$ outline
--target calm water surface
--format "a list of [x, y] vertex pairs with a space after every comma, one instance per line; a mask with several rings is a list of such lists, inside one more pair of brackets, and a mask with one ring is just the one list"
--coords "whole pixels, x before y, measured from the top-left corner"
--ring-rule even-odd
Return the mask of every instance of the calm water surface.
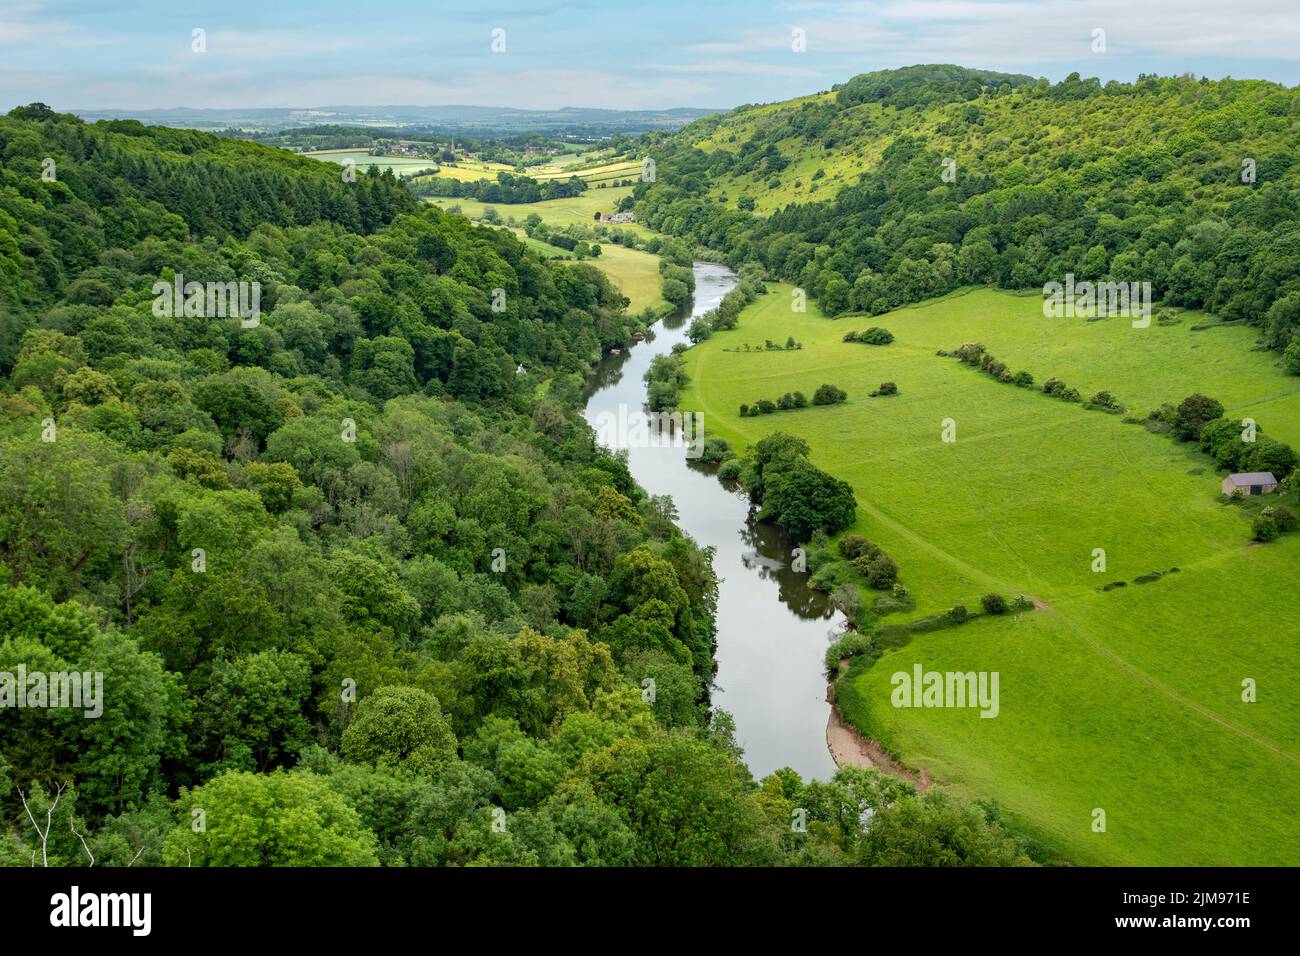
[[[738, 737], [756, 779], [787, 765], [806, 777], [825, 779], [835, 770], [824, 739], [829, 707], [825, 700], [824, 651], [844, 621], [824, 595], [805, 587], [806, 575], [789, 570], [791, 543], [778, 528], [753, 522], [746, 496], [723, 487], [709, 467], [687, 460], [683, 448], [627, 448], [631, 474], [650, 495], [670, 495], [679, 513], [678, 525], [700, 545], [715, 547], [714, 568], [720, 578], [714, 704], [735, 716]], [[655, 325], [653, 339], [637, 344], [619, 356], [607, 356], [599, 369], [585, 414], [594, 426], [602, 413], [620, 414], [620, 406], [635, 411], [645, 408], [644, 374], [654, 356], [671, 351], [673, 344], [685, 341], [690, 318], [712, 309], [738, 281], [732, 270], [718, 264], [697, 262], [694, 267], [696, 290], [690, 310], [683, 310]]]

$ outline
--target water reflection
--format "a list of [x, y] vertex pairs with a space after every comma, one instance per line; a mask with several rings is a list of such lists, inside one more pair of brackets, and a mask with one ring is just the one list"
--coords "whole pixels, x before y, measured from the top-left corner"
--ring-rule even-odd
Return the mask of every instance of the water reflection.
[[[700, 545], [715, 548], [714, 567], [719, 579], [715, 689], [714, 704], [732, 712], [750, 769], [760, 777], [786, 765], [808, 777], [826, 778], [835, 770], [824, 741], [829, 709], [825, 699], [824, 651], [844, 621], [824, 595], [807, 588], [807, 574], [792, 569], [792, 544], [780, 528], [755, 522], [747, 497], [735, 488], [726, 487], [715, 477], [715, 468], [687, 459], [682, 449], [628, 447], [628, 466], [639, 484], [650, 494], [671, 496], [679, 514], [678, 525]], [[654, 356], [670, 352], [675, 343], [684, 342], [688, 319], [715, 307], [738, 280], [728, 268], [710, 263], [695, 263], [696, 289], [692, 307], [677, 311], [656, 327], [657, 334], [617, 355], [607, 355], [594, 374], [585, 418], [593, 424], [620, 409], [642, 409], [645, 398], [644, 374]]]

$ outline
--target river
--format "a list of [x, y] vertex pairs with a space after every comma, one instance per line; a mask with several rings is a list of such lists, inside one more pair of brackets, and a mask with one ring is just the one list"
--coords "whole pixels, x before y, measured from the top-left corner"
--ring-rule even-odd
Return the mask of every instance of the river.
[[[688, 460], [682, 448], [634, 447], [639, 443], [623, 441], [632, 475], [649, 494], [671, 496], [679, 514], [678, 525], [700, 545], [715, 548], [714, 568], [719, 578], [715, 685], [711, 703], [732, 713], [748, 765], [757, 779], [787, 765], [807, 778], [827, 779], [835, 770], [825, 738], [829, 710], [823, 661], [826, 648], [844, 621], [824, 594], [806, 587], [807, 574], [791, 571], [791, 541], [775, 526], [755, 523], [745, 494], [724, 487], [710, 468]], [[597, 372], [585, 413], [588, 421], [643, 409], [646, 391], [643, 376], [654, 356], [669, 352], [676, 343], [685, 341], [690, 318], [714, 308], [738, 280], [726, 266], [698, 261], [694, 265], [696, 288], [690, 311], [683, 309], [655, 325], [653, 337], [617, 355], [606, 356]]]

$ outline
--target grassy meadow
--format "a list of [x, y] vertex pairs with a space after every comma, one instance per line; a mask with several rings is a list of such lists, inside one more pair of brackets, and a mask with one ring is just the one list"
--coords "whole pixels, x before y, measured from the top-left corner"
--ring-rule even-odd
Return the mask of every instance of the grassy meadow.
[[419, 172], [436, 166], [437, 162], [431, 159], [394, 156], [371, 156], [367, 149], [333, 149], [301, 153], [306, 157], [322, 161], [335, 163], [341, 166], [351, 160], [362, 172], [371, 166], [381, 169], [391, 168], [396, 177], [411, 177]]
[[[586, 261], [602, 269], [630, 300], [629, 311], [635, 313], [645, 308], [659, 309], [667, 305], [661, 294], [661, 280], [658, 269], [660, 257], [607, 242], [601, 243], [602, 255]], [[570, 225], [591, 226], [596, 211], [612, 211], [621, 197], [632, 192], [630, 187], [589, 190], [576, 197], [528, 204], [495, 204], [494, 208], [506, 223], [522, 223], [532, 213], [538, 214], [548, 226], [562, 229]], [[489, 204], [470, 199], [431, 197], [426, 200], [445, 210], [459, 208], [461, 214], [477, 221]], [[568, 254], [557, 247], [528, 238], [521, 228], [513, 228], [514, 232], [522, 241], [551, 258], [569, 258]], [[653, 235], [652, 231], [634, 223], [618, 226], [624, 230], [633, 230], [645, 236]]]
[[618, 160], [574, 169], [572, 164], [557, 164], [553, 166], [530, 167], [522, 172], [532, 178], [541, 181], [551, 179], [577, 177], [590, 185], [617, 180], [638, 179], [641, 173], [642, 164], [635, 160]]
[[[687, 353], [691, 381], [680, 407], [705, 412], [708, 430], [742, 447], [778, 429], [804, 436], [818, 465], [853, 484], [859, 508], [858, 528], [895, 558], [923, 616], [963, 603], [974, 610], [986, 591], [1032, 596], [1041, 609], [921, 635], [840, 681], [844, 715], [913, 765], [976, 796], [995, 797], [1017, 823], [1076, 862], [1146, 864], [1300, 863], [1295, 839], [1300, 793], [1300, 707], [1292, 691], [1300, 655], [1300, 602], [1294, 601], [1300, 534], [1255, 546], [1244, 509], [1219, 502], [1219, 472], [1199, 452], [1112, 416], [994, 380], [935, 351], [979, 340], [1014, 371], [1028, 370], [1039, 383], [1055, 375], [1087, 395], [1106, 388], [1135, 415], [1198, 390], [1221, 399], [1230, 415], [1251, 415], [1265, 433], [1300, 444], [1300, 379], [1282, 374], [1272, 353], [1252, 351], [1253, 331], [1231, 326], [1192, 330], [1206, 318], [1185, 312], [1179, 325], [1132, 329], [1127, 320], [1045, 319], [1040, 299], [981, 289], [871, 318], [825, 319], [810, 301], [804, 314], [791, 311], [790, 287], [778, 285], [746, 311], [737, 330], [717, 334]], [[982, 720], [974, 710], [893, 708], [890, 675], [918, 662], [930, 670], [988, 670], [1001, 674], [1001, 713]], [[798, 389], [809, 395], [824, 382], [847, 390], [847, 403], [740, 419], [737, 406]], [[844, 332], [875, 325], [890, 329], [897, 339], [886, 347], [841, 342]], [[799, 351], [736, 352], [789, 336], [805, 344]], [[867, 397], [884, 380], [898, 384], [897, 397]], [[1241, 702], [1242, 680], [1258, 682], [1258, 702]], [[1137, 575], [1176, 568], [1151, 584], [1131, 583]], [[1106, 572], [1091, 570], [1096, 547], [1106, 549]], [[1106, 833], [1091, 830], [1096, 808], [1106, 811]], [[945, 418], [956, 424], [956, 442], [940, 440]], [[1122, 579], [1129, 585], [1102, 593], [1100, 585]]]
[[658, 256], [611, 243], [603, 243], [601, 247], [602, 252], [599, 258], [584, 260], [601, 268], [629, 299], [628, 312], [635, 314], [648, 307], [657, 310], [668, 306], [661, 293], [661, 277], [658, 269], [660, 260]]
[[[596, 212], [613, 213], [621, 199], [632, 193], [632, 187], [592, 188], [577, 196], [534, 203], [506, 204], [483, 203], [475, 199], [443, 197], [427, 197], [426, 200], [444, 209], [458, 206], [464, 215], [472, 219], [480, 219], [486, 206], [493, 206], [504, 220], [513, 219], [521, 223], [532, 213], [538, 214], [548, 226], [562, 228], [572, 225], [593, 226]], [[618, 228], [647, 237], [654, 235], [653, 231], [637, 223], [622, 224]]]

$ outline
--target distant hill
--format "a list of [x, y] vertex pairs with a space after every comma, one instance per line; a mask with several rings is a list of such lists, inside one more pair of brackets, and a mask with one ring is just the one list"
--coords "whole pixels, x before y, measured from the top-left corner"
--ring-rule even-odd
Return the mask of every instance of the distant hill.
[[390, 128], [457, 130], [481, 136], [507, 135], [525, 132], [542, 132], [560, 135], [587, 136], [640, 133], [660, 129], [672, 130], [717, 111], [694, 108], [632, 111], [568, 107], [556, 110], [529, 110], [500, 107], [446, 105], [442, 106], [327, 106], [308, 108], [230, 109], [196, 109], [184, 107], [165, 109], [135, 110], [114, 109], [74, 110], [70, 111], [90, 122], [102, 119], [134, 119], [147, 124], [214, 131], [235, 128], [257, 131], [270, 131], [324, 124], [370, 126]]
[[637, 219], [653, 228], [692, 240], [738, 266], [750, 262], [805, 289], [832, 316], [852, 311], [877, 314], [975, 283], [1028, 291], [1072, 275], [1092, 281], [1150, 282], [1155, 299], [1260, 327], [1268, 346], [1300, 355], [1300, 91], [1267, 81], [1145, 76], [1127, 84], [1070, 76], [1059, 82], [944, 65], [929, 65], [863, 74], [821, 94], [705, 117], [674, 133], [647, 133], [640, 145], [656, 161], [657, 181], [636, 186]]

